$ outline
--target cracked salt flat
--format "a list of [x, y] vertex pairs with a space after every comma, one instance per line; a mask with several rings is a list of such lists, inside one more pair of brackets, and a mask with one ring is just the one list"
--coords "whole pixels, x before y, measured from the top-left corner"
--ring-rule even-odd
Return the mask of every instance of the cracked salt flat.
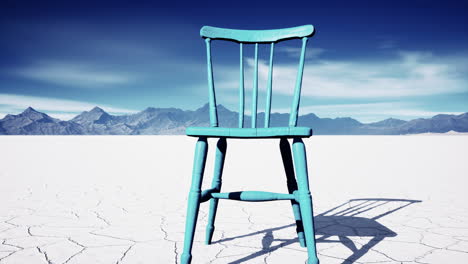
[[[195, 139], [181, 136], [139, 136], [33, 137], [9, 136], [0, 138], [0, 263], [122, 263], [177, 263], [182, 250], [186, 205]], [[306, 140], [317, 233], [317, 246], [321, 263], [468, 263], [468, 212], [465, 188], [468, 184], [467, 176], [468, 137], [319, 136]], [[298, 245], [290, 202], [248, 203], [222, 200], [219, 207], [213, 244], [208, 246], [203, 243], [208, 205], [202, 204], [193, 249], [193, 263], [303, 263], [307, 257], [306, 250]], [[230, 140], [222, 186], [225, 191], [258, 190], [287, 192], [277, 140], [249, 141]], [[212, 150], [206, 168], [204, 188], [210, 187], [212, 168]], [[245, 172], [256, 171], [255, 177]], [[216, 143], [210, 139], [211, 150]]]

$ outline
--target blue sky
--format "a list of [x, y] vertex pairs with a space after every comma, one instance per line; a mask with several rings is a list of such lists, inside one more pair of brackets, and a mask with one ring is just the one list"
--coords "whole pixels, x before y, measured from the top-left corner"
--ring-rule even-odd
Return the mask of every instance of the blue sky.
[[[340, 117], [349, 116], [363, 122], [371, 122], [391, 117], [405, 119], [429, 117], [439, 113], [460, 113], [468, 111], [468, 5], [465, 1], [341, 1], [305, 2], [238, 1], [227, 3], [220, 1], [159, 3], [139, 0], [137, 4], [124, 1], [76, 1], [71, 4], [64, 1], [6, 1], [0, 2], [0, 116], [19, 113], [28, 106], [66, 120], [97, 105], [114, 114], [132, 113], [150, 107], [175, 107], [194, 110], [207, 102], [206, 62], [204, 43], [199, 36], [199, 29], [204, 25], [244, 29], [268, 29], [313, 24], [318, 32], [309, 40], [300, 114], [314, 113], [321, 117]], [[238, 47], [232, 43], [214, 42], [213, 51], [218, 102], [233, 110], [237, 110]], [[288, 112], [298, 57], [299, 40], [278, 44], [275, 55], [273, 111]], [[266, 81], [267, 47], [260, 47], [260, 95], [259, 108], [263, 106], [263, 92]], [[253, 46], [248, 46], [245, 51], [247, 95], [252, 85], [252, 68]]]

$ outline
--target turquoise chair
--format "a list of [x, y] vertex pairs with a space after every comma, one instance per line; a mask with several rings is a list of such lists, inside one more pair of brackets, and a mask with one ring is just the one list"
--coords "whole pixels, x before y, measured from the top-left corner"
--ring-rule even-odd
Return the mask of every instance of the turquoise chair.
[[[206, 244], [210, 244], [213, 236], [215, 218], [219, 199], [227, 199], [253, 202], [279, 200], [290, 200], [296, 222], [296, 228], [300, 245], [307, 248], [308, 254], [308, 264], [319, 264], [316, 251], [312, 202], [309, 186], [307, 167], [306, 151], [302, 138], [309, 138], [312, 134], [311, 128], [305, 127], [297, 127], [298, 114], [307, 40], [314, 34], [314, 28], [311, 24], [292, 28], [269, 30], [240, 30], [219, 28], [207, 26], [202, 27], [200, 31], [201, 36], [205, 39], [207, 55], [207, 69], [208, 75], [210, 127], [189, 127], [186, 131], [187, 136], [198, 137], [196, 145], [191, 187], [189, 192], [184, 245], [184, 249], [181, 258], [181, 264], [191, 263], [192, 257], [191, 253], [198, 214], [200, 204], [210, 200], [210, 206], [206, 231]], [[288, 194], [254, 191], [246, 191], [225, 193], [221, 192], [221, 180], [226, 152], [228, 138], [256, 139], [273, 138], [280, 138], [279, 146], [286, 175]], [[237, 128], [218, 127], [218, 118], [211, 57], [211, 40], [221, 40], [239, 43], [240, 49], [239, 120]], [[302, 39], [302, 46], [288, 127], [270, 127], [270, 121], [272, 86], [273, 60], [274, 48], [276, 43], [292, 39]], [[258, 44], [270, 44], [270, 54], [264, 127], [257, 127], [258, 75]], [[252, 92], [251, 121], [251, 128], [244, 128], [244, 85], [243, 48], [244, 44], [254, 44], [255, 48], [254, 80]], [[202, 192], [201, 187], [208, 148], [207, 137], [218, 138], [215, 156], [215, 162], [212, 188]], [[292, 150], [292, 156], [288, 137], [293, 139]]]

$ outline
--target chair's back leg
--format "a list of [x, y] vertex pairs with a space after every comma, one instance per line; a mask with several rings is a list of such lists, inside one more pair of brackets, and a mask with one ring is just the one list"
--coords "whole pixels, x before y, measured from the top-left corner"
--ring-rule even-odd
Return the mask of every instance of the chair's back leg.
[[310, 195], [307, 167], [307, 163], [306, 152], [304, 144], [301, 138], [294, 138], [293, 145], [293, 153], [295, 170], [298, 182], [298, 196], [304, 228], [307, 247], [308, 253], [308, 264], [318, 264], [319, 262], [317, 257], [315, 241], [315, 235], [313, 213], [311, 194]]
[[[282, 159], [287, 180], [288, 193], [292, 194], [293, 192], [298, 190], [297, 182], [296, 182], [290, 145], [287, 138], [281, 138], [280, 143], [280, 147]], [[297, 201], [291, 199], [291, 203], [295, 219], [296, 225], [296, 229], [298, 236], [299, 242], [302, 247], [306, 247], [306, 241], [305, 241], [303, 225], [301, 216], [300, 207]]]
[[201, 187], [205, 165], [208, 147], [207, 139], [204, 137], [200, 137], [197, 142], [196, 145], [194, 162], [192, 174], [192, 181], [188, 199], [188, 206], [186, 219], [186, 223], [183, 254], [181, 256], [181, 264], [187, 264], [191, 263], [191, 259], [192, 257], [191, 253], [198, 214], [200, 202], [201, 191]]
[[[214, 171], [212, 183], [212, 189], [215, 189], [215, 192], [220, 192], [222, 183], [222, 176], [227, 145], [226, 138], [219, 138], [216, 149]], [[214, 224], [217, 210], [218, 203], [218, 199], [212, 198], [210, 202], [210, 207], [208, 217], [208, 221], [206, 229], [206, 235], [205, 244], [211, 244], [213, 234], [215, 228]]]

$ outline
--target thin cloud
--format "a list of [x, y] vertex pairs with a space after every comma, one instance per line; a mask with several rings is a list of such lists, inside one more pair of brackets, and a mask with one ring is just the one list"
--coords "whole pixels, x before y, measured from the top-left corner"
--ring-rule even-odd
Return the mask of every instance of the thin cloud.
[[[332, 99], [345, 102], [350, 99], [363, 101], [368, 103], [353, 104], [303, 105], [301, 109], [301, 114], [314, 113], [321, 117], [353, 117], [362, 122], [375, 122], [391, 117], [407, 120], [423, 117], [427, 118], [439, 114], [458, 114], [462, 112], [436, 112], [414, 102], [414, 97], [462, 93], [468, 91], [468, 59], [464, 56], [437, 56], [428, 52], [415, 52], [401, 51], [395, 53], [393, 58], [377, 61], [362, 61], [358, 62], [350, 61], [320, 60], [312, 62], [306, 65], [303, 79], [302, 96], [310, 98]], [[298, 65], [288, 64], [278, 64], [274, 66], [273, 97], [277, 94], [284, 96], [289, 96], [293, 94]], [[223, 67], [215, 78], [219, 81], [217, 88], [234, 90], [238, 88], [238, 69]], [[268, 61], [259, 60], [259, 90], [265, 92], [268, 73]], [[254, 60], [249, 57], [246, 61], [246, 68], [245, 83], [247, 88], [251, 88]], [[273, 109], [273, 111], [288, 113], [290, 108]]]
[[96, 87], [112, 87], [116, 85], [127, 84], [136, 79], [132, 75], [127, 73], [107, 71], [98, 69], [90, 65], [71, 63], [49, 62], [41, 62], [29, 67], [24, 68], [13, 71], [13, 74], [19, 76], [26, 78], [45, 82], [73, 87], [93, 88]]
[[[51, 116], [64, 120], [69, 119], [84, 111], [87, 111], [98, 105], [93, 103], [80, 101], [43, 97], [28, 96], [9, 94], [0, 94], [0, 115], [2, 118], [7, 114], [13, 114], [22, 112], [26, 108], [30, 106], [39, 111], [43, 111]], [[138, 112], [135, 110], [114, 107], [105, 105], [99, 105], [99, 107], [112, 114], [125, 114]]]
[[[290, 57], [298, 58], [300, 56], [301, 52], [301, 48], [297, 47], [280, 46], [279, 48], [278, 46], [278, 52], [284, 53], [288, 55]], [[326, 50], [322, 48], [316, 47], [312, 47], [314, 48], [308, 48], [306, 51], [306, 58], [316, 58], [323, 54]]]
[[[468, 91], [468, 59], [464, 57], [439, 57], [430, 53], [416, 52], [397, 52], [393, 58], [379, 61], [351, 61], [319, 60], [307, 65], [304, 72], [302, 94], [303, 96], [327, 98], [393, 98], [460, 93]], [[293, 93], [297, 69], [297, 65], [283, 64], [274, 65], [273, 92], [289, 95]], [[220, 82], [219, 88], [238, 88], [238, 70], [234, 68], [224, 68], [217, 78]], [[266, 61], [259, 60], [259, 89], [264, 89], [268, 74], [268, 65]], [[252, 70], [254, 62], [252, 59], [246, 59], [248, 70]], [[252, 82], [248, 73], [244, 82], [248, 83]]]

